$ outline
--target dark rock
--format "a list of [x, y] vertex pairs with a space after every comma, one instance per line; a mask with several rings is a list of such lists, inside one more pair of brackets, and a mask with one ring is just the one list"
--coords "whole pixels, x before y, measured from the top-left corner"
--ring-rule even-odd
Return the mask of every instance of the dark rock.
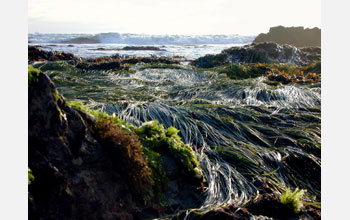
[[117, 50], [119, 49], [112, 49], [114, 48], [108, 49], [110, 48], [106, 48], [99, 47], [99, 48], [90, 49], [88, 50], [102, 51], [106, 51]]
[[153, 198], [145, 205], [142, 195], [135, 193], [134, 185], [130, 182], [128, 177], [131, 169], [127, 166], [121, 166], [123, 159], [120, 152], [98, 136], [96, 129], [96, 118], [81, 111], [67, 106], [64, 99], [57, 95], [55, 86], [46, 74], [40, 73], [37, 79], [29, 84], [28, 92], [29, 100], [28, 119], [28, 165], [36, 179], [29, 186], [29, 193], [32, 198], [29, 203], [29, 219], [68, 219], [72, 220], [83, 219], [99, 219], [103, 220], [126, 219], [149, 219], [172, 213], [183, 208], [194, 208], [199, 206], [200, 200], [199, 196], [201, 192], [198, 185], [190, 183], [170, 155], [164, 157], [164, 167], [169, 176], [170, 183], [163, 192], [170, 204], [163, 208]]
[[246, 207], [248, 212], [256, 216], [264, 216], [271, 217], [274, 219], [301, 219], [316, 220], [321, 219], [321, 214], [319, 209], [313, 208], [309, 206], [305, 206], [297, 215], [294, 211], [284, 204], [280, 203], [279, 199], [274, 194], [270, 193], [265, 193], [260, 195], [259, 195], [257, 199]]
[[253, 42], [255, 43], [262, 42], [274, 42], [280, 44], [288, 44], [293, 45], [297, 47], [321, 47], [321, 29], [317, 28], [310, 29], [302, 27], [288, 27], [278, 26], [276, 27], [271, 27], [268, 33], [266, 34], [263, 33], [258, 35]]
[[304, 65], [320, 58], [321, 57], [316, 54], [320, 51], [316, 49], [304, 49], [305, 52], [293, 46], [289, 45], [281, 45], [274, 43], [268, 42], [270, 43], [265, 42], [263, 43], [255, 43], [241, 47], [234, 47], [224, 50], [220, 54], [214, 55], [207, 55], [194, 60], [193, 64], [198, 67], [205, 68], [209, 68], [225, 64], [232, 63], [287, 63], [299, 65]]
[[284, 84], [287, 84], [291, 82], [291, 80], [285, 76], [283, 75], [276, 74], [276, 75], [271, 74], [271, 75], [268, 76], [268, 79], [271, 81], [275, 81], [280, 82]]
[[158, 47], [152, 46], [127, 46], [125, 47], [124, 47], [120, 50], [145, 50], [160, 51], [167, 51]]
[[248, 212], [245, 208], [239, 208], [234, 206], [230, 206], [227, 208], [223, 208], [215, 210], [210, 211], [202, 216], [200, 219], [205, 220], [205, 219], [222, 220], [226, 219], [229, 220], [236, 220], [238, 219], [243, 220], [247, 220], [251, 219], [252, 215], [252, 214]]
[[91, 37], [77, 37], [75, 38], [74, 38], [67, 40], [62, 41], [61, 43], [65, 43], [78, 44], [92, 44], [101, 43], [99, 39]]
[[132, 58], [127, 58], [122, 60], [121, 62], [124, 64], [135, 64], [140, 62], [147, 63], [157, 63], [174, 64], [179, 64], [180, 62], [180, 61], [165, 57], [136, 57]]
[[75, 62], [79, 61], [79, 58], [70, 53], [61, 52], [53, 51], [48, 51], [40, 49], [36, 46], [28, 46], [28, 61], [60, 61], [58, 60], [75, 61]]
[[228, 62], [227, 59], [227, 55], [222, 52], [221, 54], [214, 55], [208, 54], [210, 55], [206, 55], [203, 57], [201, 57], [197, 59], [192, 62], [195, 66], [202, 68], [209, 68], [217, 66], [222, 65]]
[[[230, 205], [230, 206], [223, 208], [219, 208], [211, 210], [202, 215], [194, 213], [190, 213], [190, 215], [186, 218], [188, 219], [209, 220], [247, 220], [252, 219], [253, 215], [247, 211], [247, 209], [234, 206], [235, 205]], [[171, 218], [172, 220], [179, 219], [183, 219], [187, 215], [183, 212], [179, 217], [175, 217]]]
[[56, 89], [46, 74], [40, 73], [38, 80], [29, 85], [29, 125], [28, 130], [29, 138], [28, 165], [31, 169], [35, 178], [29, 187], [30, 194], [33, 199], [29, 204], [29, 219], [134, 219], [133, 213], [137, 213], [140, 208], [144, 207], [135, 196], [123, 170], [116, 166], [115, 160], [110, 153], [96, 138], [92, 128], [95, 119], [80, 111], [66, 106], [64, 100], [60, 97], [56, 102]]
[[301, 51], [306, 55], [309, 60], [321, 60], [321, 48], [319, 47], [303, 47], [305, 48], [300, 48]]
[[301, 219], [316, 220], [321, 219], [321, 214], [319, 209], [313, 208], [309, 206], [305, 206], [303, 210], [298, 214], [294, 213], [294, 211], [287, 206], [280, 203], [279, 198], [271, 193], [264, 193], [257, 196], [257, 198], [249, 204], [247, 204], [244, 208], [232, 205], [220, 208], [213, 209], [201, 214], [193, 212], [189, 213], [184, 212], [180, 213], [176, 216], [169, 219], [173, 220], [178, 219], [183, 219], [187, 216], [187, 219], [209, 220], [244, 220], [253, 219], [262, 220], [275, 219], [284, 220]]
[[[201, 199], [199, 195], [202, 191], [200, 186], [196, 187], [196, 183], [194, 181], [191, 183], [186, 176], [181, 173], [177, 176], [173, 176], [169, 177], [168, 184], [166, 189], [164, 195], [167, 199], [168, 212], [173, 213], [177, 211], [175, 210], [180, 210], [199, 207], [201, 204]], [[174, 165], [178, 172], [179, 172], [178, 165]], [[168, 172], [169, 166], [164, 169]]]
[[292, 209], [290, 209], [286, 206], [280, 203], [278, 198], [275, 195], [271, 194], [261, 194], [263, 195], [259, 195], [258, 199], [253, 203], [248, 206], [247, 208], [249, 212], [255, 215], [262, 215], [275, 218], [278, 219], [288, 219], [291, 217], [296, 216]]
[[81, 62], [76, 65], [77, 68], [88, 70], [107, 70], [116, 69], [118, 70], [125, 69], [124, 66], [122, 66], [121, 67], [120, 62], [114, 61], [110, 62], [100, 63], [89, 63]]
[[[321, 196], [321, 168], [317, 161], [313, 158], [304, 154], [301, 154], [300, 152], [289, 149], [286, 153], [287, 153], [283, 160], [283, 167], [286, 173], [287, 172], [293, 173], [293, 178], [298, 179], [303, 179], [306, 184], [302, 187], [309, 191], [313, 191], [318, 197], [319, 200]], [[318, 151], [319, 154], [319, 148]]]

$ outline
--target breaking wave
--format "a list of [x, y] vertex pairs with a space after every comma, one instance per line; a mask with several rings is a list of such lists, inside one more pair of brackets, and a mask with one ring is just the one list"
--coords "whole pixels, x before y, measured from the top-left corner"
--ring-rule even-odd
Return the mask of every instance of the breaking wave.
[[255, 36], [227, 35], [152, 35], [140, 34], [118, 33], [102, 33], [94, 35], [90, 34], [44, 34], [36, 33], [32, 34], [28, 34], [29, 42], [34, 43], [65, 43], [69, 42], [74, 39], [76, 40], [72, 43], [79, 43], [79, 39], [85, 39], [81, 41], [83, 43], [90, 39], [91, 42], [111, 44], [109, 43], [122, 44], [147, 45], [160, 45], [164, 44], [167, 45], [200, 44], [243, 44], [250, 43], [254, 40]]

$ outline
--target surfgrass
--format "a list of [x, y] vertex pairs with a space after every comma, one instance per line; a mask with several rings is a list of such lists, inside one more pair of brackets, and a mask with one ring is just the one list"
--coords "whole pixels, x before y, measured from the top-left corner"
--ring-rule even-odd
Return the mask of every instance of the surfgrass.
[[[45, 71], [56, 71], [50, 76], [56, 84], [60, 93], [68, 99], [80, 99], [97, 114], [116, 115], [119, 123], [131, 131], [136, 127], [146, 129], [142, 132], [139, 130], [146, 146], [147, 141], [166, 144], [170, 152], [169, 144], [177, 146], [177, 138], [172, 138], [176, 134], [183, 143], [179, 149], [188, 149], [191, 154], [189, 160], [196, 159], [208, 187], [202, 197], [202, 205], [193, 211], [200, 212], [229, 204], [243, 205], [252, 200], [257, 189], [252, 183], [254, 177], [262, 178], [272, 190], [278, 194], [285, 192], [287, 188], [308, 190], [303, 195], [311, 203], [319, 204], [321, 195], [320, 179], [321, 161], [321, 134], [320, 130], [321, 116], [321, 93], [320, 84], [266, 85], [267, 76], [261, 76], [242, 80], [228, 78], [216, 71], [200, 71], [193, 69], [146, 68], [131, 74], [115, 74], [107, 71], [83, 71], [78, 73], [70, 64], [66, 63], [65, 71], [48, 69]], [[155, 162], [159, 154], [155, 149], [146, 148], [153, 151], [146, 153]], [[150, 121], [159, 121], [155, 124], [144, 125]], [[148, 125], [152, 132], [147, 134]], [[184, 164], [197, 164], [196, 161]], [[183, 148], [184, 144], [192, 148]], [[163, 172], [158, 169], [159, 176]]]

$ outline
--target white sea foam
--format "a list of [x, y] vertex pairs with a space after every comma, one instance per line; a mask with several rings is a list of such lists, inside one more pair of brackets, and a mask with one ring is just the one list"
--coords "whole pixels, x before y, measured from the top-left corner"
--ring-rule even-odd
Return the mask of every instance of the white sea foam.
[[[42, 43], [28, 43], [31, 45], [40, 45], [41, 49], [48, 50], [54, 50], [56, 51], [73, 53], [74, 55], [86, 58], [92, 57], [109, 56], [116, 54], [132, 56], [150, 57], [151, 56], [165, 56], [169, 57], [178, 56], [183, 57], [187, 60], [192, 60], [207, 54], [218, 54], [223, 50], [235, 46], [241, 46], [245, 44], [214, 44], [192, 45], [153, 45], [162, 49], [161, 51], [141, 50], [119, 50], [124, 47], [132, 45], [134, 44], [64, 44]], [[108, 50], [98, 50], [98, 48], [104, 48]]]
[[[109, 56], [117, 53], [121, 55], [138, 56], [146, 57], [153, 56], [181, 56], [188, 60], [192, 60], [207, 54], [215, 54], [219, 53], [224, 49], [234, 46], [240, 46], [251, 43], [255, 36], [225, 35], [153, 35], [131, 34], [107, 33], [103, 33], [94, 35], [90, 34], [42, 34], [36, 33], [34, 34], [29, 34], [28, 39], [30, 45], [40, 45], [45, 50], [53, 50], [72, 53], [77, 56], [88, 58], [88, 57]], [[120, 50], [121, 48], [132, 45], [151, 45], [156, 46], [162, 49], [162, 51], [155, 51], [143, 50], [131, 51]], [[69, 43], [68, 41], [78, 37], [82, 37], [101, 42], [94, 44], [79, 44]], [[108, 50], [98, 50], [98, 48], [103, 48]]]
[[102, 33], [94, 35], [90, 34], [43, 34], [35, 33], [33, 34], [29, 34], [29, 41], [32, 43], [61, 43], [65, 41], [73, 39], [77, 37], [83, 37], [100, 41], [100, 43], [126, 44], [145, 45], [156, 45], [165, 44], [169, 45], [178, 44], [182, 45], [187, 44], [243, 44], [248, 43], [254, 40], [255, 36], [228, 35], [156, 35], [134, 34], [106, 33]]

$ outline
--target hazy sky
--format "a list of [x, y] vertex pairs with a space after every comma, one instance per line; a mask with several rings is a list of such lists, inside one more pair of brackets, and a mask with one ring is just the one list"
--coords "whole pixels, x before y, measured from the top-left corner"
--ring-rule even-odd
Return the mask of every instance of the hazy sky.
[[131, 33], [162, 34], [231, 34], [256, 35], [262, 32], [268, 32], [270, 27], [279, 25], [288, 26], [321, 27], [321, 0], [28, 0], [28, 17], [29, 33], [37, 32], [44, 33], [93, 33], [108, 32]]

